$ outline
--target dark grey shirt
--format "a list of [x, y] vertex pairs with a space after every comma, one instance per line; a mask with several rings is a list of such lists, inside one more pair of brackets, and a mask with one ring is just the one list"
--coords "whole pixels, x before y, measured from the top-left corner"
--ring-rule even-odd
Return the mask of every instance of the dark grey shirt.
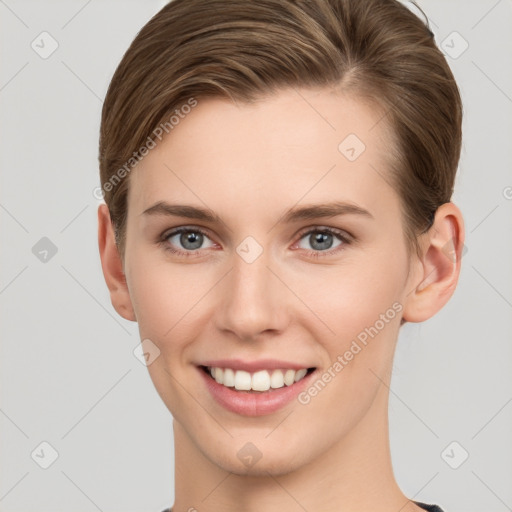
[[415, 502], [417, 505], [429, 512], [443, 512], [443, 511], [440, 507], [436, 505], [426, 504], [418, 502]]
[[[418, 502], [415, 502], [418, 506], [422, 508], [428, 512], [443, 512], [443, 511], [440, 507], [436, 505], [426, 504]], [[171, 512], [171, 508], [167, 508], [161, 512]]]

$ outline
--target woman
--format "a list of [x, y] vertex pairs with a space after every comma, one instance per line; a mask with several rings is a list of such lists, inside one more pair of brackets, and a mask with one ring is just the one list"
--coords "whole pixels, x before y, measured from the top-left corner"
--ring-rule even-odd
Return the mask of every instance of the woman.
[[100, 255], [113, 306], [123, 318], [138, 322], [144, 356], [154, 385], [173, 417], [175, 448], [175, 501], [171, 511], [399, 511], [442, 510], [436, 506], [408, 500], [395, 481], [390, 458], [387, 407], [394, 350], [401, 325], [429, 319], [447, 303], [458, 281], [464, 230], [461, 212], [450, 200], [461, 147], [462, 102], [453, 75], [424, 23], [396, 0], [172, 0], [142, 28], [123, 58], [112, 79], [103, 107], [100, 142], [100, 173], [105, 202], [98, 210]]

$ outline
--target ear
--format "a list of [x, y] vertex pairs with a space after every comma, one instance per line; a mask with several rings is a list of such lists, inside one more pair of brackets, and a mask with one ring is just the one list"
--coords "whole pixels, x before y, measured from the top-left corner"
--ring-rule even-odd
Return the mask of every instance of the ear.
[[465, 236], [463, 218], [459, 208], [452, 203], [448, 202], [440, 206], [436, 213], [434, 222], [429, 231], [421, 236], [420, 243], [422, 250], [422, 255], [420, 259], [416, 258], [411, 266], [411, 278], [408, 284], [409, 288], [404, 307], [403, 320], [411, 322], [422, 322], [432, 317], [448, 302], [456, 287], [460, 272]]
[[131, 301], [128, 288], [123, 269], [123, 264], [117, 247], [115, 241], [114, 231], [108, 208], [106, 204], [101, 204], [98, 209], [98, 242], [102, 268], [104, 277], [109, 290], [112, 304], [118, 314], [127, 320], [136, 321], [135, 315]]

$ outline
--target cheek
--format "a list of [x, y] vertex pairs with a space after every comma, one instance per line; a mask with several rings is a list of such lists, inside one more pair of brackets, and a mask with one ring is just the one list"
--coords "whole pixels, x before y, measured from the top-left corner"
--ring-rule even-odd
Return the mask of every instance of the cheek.
[[[303, 396], [304, 411], [315, 411], [313, 430], [318, 429], [323, 431], [327, 440], [349, 430], [362, 417], [372, 404], [386, 374], [391, 365], [400, 324], [401, 311], [399, 282], [402, 277], [399, 264], [388, 266], [387, 272], [382, 272], [383, 267], [377, 260], [373, 266], [369, 260], [365, 266], [351, 266], [347, 273], [338, 269], [332, 272], [331, 278], [320, 280], [325, 286], [312, 288], [313, 278], [308, 282], [303, 282], [305, 287], [316, 291], [309, 294], [310, 303], [315, 312], [335, 333], [328, 332], [320, 322], [310, 323], [310, 330], [315, 329], [315, 340], [323, 346], [325, 357], [322, 371]], [[331, 419], [327, 427], [324, 423], [326, 417]]]
[[205, 270], [201, 270], [201, 265], [180, 266], [163, 260], [160, 256], [158, 261], [146, 257], [142, 254], [134, 254], [131, 259], [130, 276], [128, 285], [139, 328], [141, 339], [149, 338], [159, 347], [163, 356], [175, 365], [178, 361], [177, 355], [199, 335], [205, 324], [201, 315], [204, 315], [208, 292], [218, 280], [217, 276]]
[[338, 265], [303, 273], [301, 277], [296, 276], [294, 290], [315, 314], [317, 320], [321, 319], [330, 328], [322, 331], [316, 329], [319, 338], [329, 343], [330, 348], [329, 352], [340, 350], [366, 328], [378, 322], [382, 315], [386, 315], [386, 326], [390, 323], [399, 323], [399, 313], [406, 273], [405, 260], [402, 254], [395, 254], [391, 251], [373, 251], [373, 254], [365, 255], [361, 251], [356, 258], [352, 256]]

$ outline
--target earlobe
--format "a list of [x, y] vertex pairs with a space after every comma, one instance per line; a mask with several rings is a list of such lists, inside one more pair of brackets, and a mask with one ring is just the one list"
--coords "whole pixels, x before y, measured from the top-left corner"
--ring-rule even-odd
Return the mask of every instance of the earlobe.
[[404, 320], [410, 322], [422, 322], [432, 317], [448, 302], [456, 287], [460, 273], [462, 253], [464, 245], [464, 226], [462, 214], [457, 206], [450, 202], [442, 205], [437, 210], [433, 225], [424, 236], [422, 258], [415, 261], [415, 270], [409, 283], [411, 288], [407, 293], [403, 316]]
[[118, 314], [127, 320], [136, 321], [135, 315], [131, 301], [120, 255], [115, 242], [114, 232], [108, 208], [106, 204], [101, 204], [98, 209], [98, 243], [102, 268], [105, 281], [109, 290], [112, 304]]

